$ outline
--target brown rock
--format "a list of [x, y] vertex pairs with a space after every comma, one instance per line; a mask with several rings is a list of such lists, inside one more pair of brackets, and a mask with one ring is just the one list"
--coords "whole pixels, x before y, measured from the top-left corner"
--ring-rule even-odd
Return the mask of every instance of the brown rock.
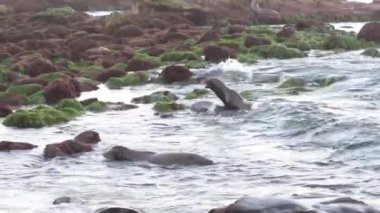
[[4, 105], [17, 106], [21, 105], [22, 101], [24, 100], [25, 96], [17, 93], [2, 93], [4, 94], [0, 94], [0, 104]]
[[248, 35], [247, 37], [246, 35], [245, 42], [245, 46], [248, 48], [252, 47], [252, 46], [267, 45], [271, 44], [271, 41], [268, 39], [258, 37], [254, 35]]
[[229, 32], [230, 34], [241, 33], [245, 31], [245, 26], [243, 25], [232, 25], [231, 27], [230, 25]]
[[194, 75], [187, 67], [175, 65], [172, 65], [165, 67], [161, 74], [163, 78], [163, 80], [167, 83], [171, 83], [188, 80], [190, 78]]
[[380, 22], [371, 22], [373, 23], [368, 23], [363, 26], [358, 35], [358, 39], [362, 39], [367, 41], [371, 41], [380, 43]]
[[291, 26], [284, 26], [281, 31], [277, 33], [277, 36], [283, 38], [289, 38], [293, 35], [294, 35], [296, 31], [295, 27]]
[[4, 141], [0, 141], [0, 151], [4, 151], [19, 150], [29, 150], [38, 147], [32, 144], [21, 142], [16, 142]]
[[217, 46], [211, 45], [209, 45], [205, 47], [203, 51], [205, 56], [205, 60], [208, 61], [217, 63], [228, 59], [229, 58], [234, 57], [227, 49]]
[[98, 133], [94, 131], [89, 130], [81, 133], [74, 138], [74, 140], [82, 142], [88, 144], [96, 144], [101, 141], [99, 134], [100, 133]]
[[138, 71], [149, 70], [157, 67], [160, 65], [156, 62], [155, 62], [143, 59], [137, 58], [133, 58], [128, 61], [128, 66], [127, 71]]
[[154, 45], [154, 43], [151, 39], [147, 38], [136, 37], [131, 39], [128, 42], [128, 44], [132, 47], [149, 47]]
[[83, 80], [85, 81], [79, 81], [80, 91], [83, 92], [93, 91], [99, 89], [99, 88], [96, 83], [96, 82], [89, 81]]
[[110, 68], [102, 72], [97, 76], [97, 80], [104, 83], [104, 82], [108, 81], [109, 78], [114, 77], [121, 77], [127, 74], [125, 73], [127, 72], [118, 69], [112, 68]]
[[114, 34], [114, 36], [119, 37], [135, 37], [140, 36], [144, 34], [143, 30], [139, 27], [135, 25], [127, 25], [120, 27]]
[[12, 113], [12, 108], [10, 106], [4, 105], [0, 105], [0, 117], [5, 117]]
[[93, 150], [91, 145], [81, 142], [74, 140], [67, 140], [60, 143], [55, 143], [46, 145], [44, 151], [44, 157], [47, 158], [53, 158], [59, 156], [69, 156], [85, 152], [89, 152]]
[[67, 98], [75, 98], [79, 96], [80, 94], [80, 85], [78, 81], [74, 79], [66, 77], [62, 77], [64, 78], [58, 79], [56, 80], [51, 82], [44, 88], [45, 96], [47, 103], [53, 103], [51, 104], [57, 103], [61, 100]]
[[217, 29], [212, 29], [206, 32], [201, 36], [197, 42], [197, 44], [205, 42], [214, 41], [220, 40], [218, 39], [220, 38], [219, 31]]
[[55, 66], [53, 64], [49, 59], [42, 58], [38, 58], [34, 60], [30, 63], [30, 64], [26, 66], [26, 73], [31, 77], [35, 77], [41, 74], [55, 72], [56, 70]]

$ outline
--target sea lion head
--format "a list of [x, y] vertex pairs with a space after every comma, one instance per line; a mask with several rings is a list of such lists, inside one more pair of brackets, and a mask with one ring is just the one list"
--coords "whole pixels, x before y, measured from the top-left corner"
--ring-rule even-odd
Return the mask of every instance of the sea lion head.
[[112, 149], [107, 152], [103, 153], [103, 155], [106, 159], [116, 161], [128, 160], [132, 160], [128, 155], [131, 151], [131, 150], [125, 147], [121, 146], [114, 146]]
[[101, 141], [99, 134], [99, 133], [96, 132], [91, 130], [87, 130], [89, 131], [85, 131], [76, 136], [74, 139], [81, 142], [89, 144], [95, 144]]

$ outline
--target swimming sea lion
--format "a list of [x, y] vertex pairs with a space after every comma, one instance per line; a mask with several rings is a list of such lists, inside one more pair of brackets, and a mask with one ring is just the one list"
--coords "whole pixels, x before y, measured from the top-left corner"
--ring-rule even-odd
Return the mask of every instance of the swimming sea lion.
[[218, 79], [214, 78], [211, 78], [206, 80], [206, 88], [208, 88], [212, 90], [224, 104], [225, 105], [225, 109], [230, 110], [246, 110], [251, 108], [250, 104], [245, 103], [242, 97], [235, 91], [227, 87], [223, 82]]
[[158, 154], [154, 152], [132, 150], [126, 147], [120, 146], [115, 146], [109, 151], [104, 153], [103, 155], [106, 159], [110, 160], [119, 161], [147, 161], [155, 164], [167, 166], [168, 165], [172, 165], [176, 164], [181, 165], [212, 165], [213, 161], [199, 155], [191, 153], [164, 153]]
[[84, 143], [91, 144], [96, 144], [101, 141], [99, 134], [97, 132], [90, 130], [86, 131], [85, 131], [76, 136], [76, 137], [73, 139]]

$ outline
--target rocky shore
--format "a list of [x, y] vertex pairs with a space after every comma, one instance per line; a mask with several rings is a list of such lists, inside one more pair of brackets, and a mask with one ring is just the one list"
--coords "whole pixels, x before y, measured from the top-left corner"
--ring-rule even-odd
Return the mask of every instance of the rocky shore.
[[[272, 21], [276, 23], [295, 22], [277, 28], [253, 23], [249, 2], [230, 3], [222, 1], [214, 7], [179, 1], [169, 7], [163, 3], [154, 4], [147, 0], [137, 9], [145, 13], [115, 12], [108, 16], [94, 17], [82, 12], [92, 9], [87, 1], [10, 1], [3, 0], [0, 4], [5, 6], [0, 8], [0, 117], [4, 118], [2, 124], [9, 127], [24, 128], [40, 128], [67, 122], [89, 111], [97, 113], [114, 110], [132, 110], [143, 104], [152, 104], [153, 111], [164, 118], [177, 111], [191, 109], [198, 112], [205, 111], [204, 104], [187, 106], [180, 102], [184, 99], [195, 99], [211, 91], [204, 89], [196, 89], [182, 98], [169, 91], [161, 91], [133, 99], [131, 104], [123, 103], [104, 102], [96, 99], [77, 100], [81, 93], [96, 90], [103, 84], [113, 90], [145, 84], [191, 84], [195, 82], [203, 82], [208, 76], [200, 75], [194, 70], [232, 58], [242, 63], [253, 64], [258, 60], [267, 58], [286, 59], [308, 57], [308, 51], [313, 49], [337, 51], [346, 51], [366, 49], [363, 54], [372, 57], [380, 57], [379, 51], [375, 48], [380, 44], [380, 22], [367, 23], [358, 34], [337, 30], [329, 24], [310, 18], [319, 15], [339, 20], [349, 20], [359, 17], [377, 18], [379, 1], [374, 2], [372, 7], [367, 5], [343, 3], [339, 1], [308, 1], [295, 5], [294, 1], [268, 1], [266, 6], [281, 13], [281, 19]], [[362, 202], [347, 198], [318, 204], [309, 209], [290, 201], [273, 198], [249, 198], [240, 200], [226, 207], [211, 210], [210, 213], [267, 212], [279, 213], [286, 212], [329, 212], [333, 213], [348, 212], [380, 212]], [[93, 131], [86, 131], [72, 139], [47, 145], [42, 155], [47, 158], [75, 156], [81, 153], [93, 151], [100, 140], [99, 134]], [[35, 148], [35, 145], [24, 142], [1, 141], [0, 151], [26, 150]], [[288, 93], [296, 93], [305, 89], [305, 82], [299, 79], [289, 79], [278, 86], [283, 89], [289, 89]], [[135, 6], [124, 1], [94, 1], [92, 5], [100, 9], [110, 5], [123, 9]], [[186, 155], [182, 153], [178, 159], [187, 162], [195, 157], [202, 159], [201, 165], [213, 165], [212, 161], [194, 154]], [[340, 80], [336, 78], [325, 78], [315, 82], [321, 87], [328, 86]], [[128, 212], [137, 212], [133, 210], [113, 208], [99, 211], [105, 213]], [[241, 97], [248, 98], [251, 94], [233, 92], [234, 97], [247, 108]], [[219, 93], [211, 88], [225, 104], [229, 104], [229, 95]], [[169, 155], [157, 154], [160, 159], [150, 157], [144, 160], [158, 164], [162, 162], [160, 157]], [[300, 14], [293, 14], [296, 5]], [[122, 160], [130, 160], [129, 156], [123, 156]], [[319, 7], [310, 7], [314, 3]], [[68, 202], [73, 199], [62, 199]], [[71, 6], [59, 7], [63, 4]]]

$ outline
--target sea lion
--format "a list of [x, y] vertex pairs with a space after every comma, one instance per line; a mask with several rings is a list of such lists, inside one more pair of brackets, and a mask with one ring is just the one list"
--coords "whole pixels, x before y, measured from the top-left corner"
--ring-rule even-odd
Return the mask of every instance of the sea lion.
[[322, 211], [320, 212], [333, 213], [380, 213], [380, 211], [372, 207], [361, 201], [360, 201], [350, 198], [346, 197], [348, 198], [339, 198], [334, 200], [323, 202], [319, 204], [314, 206], [316, 209]]
[[230, 110], [246, 110], [251, 108], [250, 104], [245, 103], [242, 97], [235, 91], [227, 87], [223, 82], [218, 79], [214, 78], [211, 78], [206, 80], [206, 88], [207, 88], [211, 89], [224, 104], [225, 105], [225, 109]]
[[73, 139], [84, 143], [91, 144], [96, 144], [101, 141], [100, 137], [98, 133], [94, 131], [88, 130], [89, 131], [85, 131], [76, 136], [76, 137]]
[[120, 146], [115, 146], [109, 151], [104, 153], [103, 155], [106, 159], [116, 161], [147, 161], [156, 164], [165, 166], [177, 164], [178, 165], [212, 165], [213, 161], [199, 155], [191, 153], [164, 153], [158, 154], [154, 152], [144, 151], [140, 151], [132, 150], [126, 147]]
[[89, 152], [93, 150], [91, 145], [79, 141], [73, 140], [67, 140], [60, 143], [54, 143], [46, 145], [44, 151], [44, 157], [47, 158], [53, 158], [59, 156], [68, 156], [84, 152]]
[[4, 141], [0, 141], [0, 151], [4, 151], [19, 150], [28, 150], [36, 148], [37, 146], [32, 144], [21, 142], [16, 142]]

